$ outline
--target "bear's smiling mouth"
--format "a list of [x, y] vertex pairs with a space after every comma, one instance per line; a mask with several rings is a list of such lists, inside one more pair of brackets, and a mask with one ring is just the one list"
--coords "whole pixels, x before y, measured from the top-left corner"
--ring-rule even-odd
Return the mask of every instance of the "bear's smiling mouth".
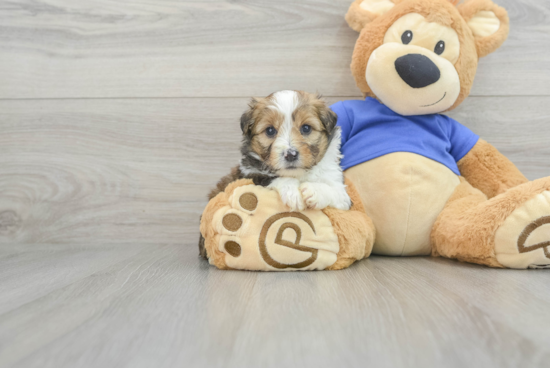
[[437, 104], [443, 100], [446, 96], [446, 92], [445, 92], [442, 98], [436, 102], [432, 104], [428, 105], [423, 105], [419, 107], [428, 107], [433, 106]]

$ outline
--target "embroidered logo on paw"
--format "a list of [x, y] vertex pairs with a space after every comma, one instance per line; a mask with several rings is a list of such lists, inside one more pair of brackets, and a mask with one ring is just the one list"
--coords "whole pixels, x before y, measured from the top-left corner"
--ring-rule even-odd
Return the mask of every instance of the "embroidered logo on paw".
[[[545, 256], [550, 259], [550, 252], [548, 248], [550, 245], [550, 241], [546, 241], [540, 242], [536, 244], [527, 246], [526, 243], [529, 236], [542, 226], [550, 224], [550, 216], [544, 216], [534, 221], [527, 226], [523, 231], [519, 237], [517, 242], [518, 248], [519, 253], [525, 253], [537, 250], [542, 248]], [[544, 268], [550, 267], [550, 265], [531, 265], [534, 266]]]
[[[280, 213], [269, 218], [265, 223], [260, 234], [259, 242], [260, 252], [262, 257], [266, 263], [275, 268], [281, 269], [290, 268], [302, 268], [311, 265], [317, 258], [318, 250], [301, 245], [300, 242], [302, 235], [302, 230], [296, 223], [286, 222], [280, 225], [275, 238], [274, 243], [281, 246], [304, 252], [310, 252], [311, 256], [306, 260], [292, 264], [285, 264], [278, 262], [271, 257], [267, 249], [266, 240], [270, 227], [279, 220], [285, 218], [297, 218], [303, 220], [312, 230], [315, 234], [315, 228], [309, 217], [297, 212], [289, 212], [285, 213]], [[283, 239], [283, 233], [288, 229], [292, 229], [295, 234], [295, 239], [293, 242]]]
[[550, 268], [550, 191], [545, 191], [536, 195], [514, 210], [505, 220], [495, 234], [495, 254], [498, 262], [506, 267], [522, 269], [529, 268]]
[[[334, 263], [339, 249], [338, 240], [327, 217], [320, 211], [288, 212], [288, 208], [281, 202], [276, 192], [261, 187], [251, 186], [236, 188], [229, 200], [230, 206], [222, 210], [221, 223], [223, 230], [219, 236], [219, 250], [226, 254], [225, 262], [230, 268], [263, 270], [316, 269], [323, 269]], [[323, 229], [322, 234], [317, 233], [316, 225]]]

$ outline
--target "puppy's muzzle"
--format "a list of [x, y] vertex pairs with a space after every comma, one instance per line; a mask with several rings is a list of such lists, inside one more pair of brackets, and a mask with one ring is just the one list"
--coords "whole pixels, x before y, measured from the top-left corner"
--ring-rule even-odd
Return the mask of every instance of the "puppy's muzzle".
[[283, 156], [286, 162], [293, 162], [297, 160], [299, 155], [298, 151], [297, 151], [294, 149], [289, 149], [284, 152]]

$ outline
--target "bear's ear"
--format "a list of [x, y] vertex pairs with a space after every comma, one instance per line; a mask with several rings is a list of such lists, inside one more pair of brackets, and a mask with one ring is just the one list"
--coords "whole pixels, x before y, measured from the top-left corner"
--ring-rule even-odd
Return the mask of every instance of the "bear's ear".
[[470, 0], [458, 6], [459, 11], [465, 20], [473, 34], [475, 39], [477, 52], [479, 57], [483, 57], [493, 52], [501, 46], [508, 36], [509, 28], [509, 20], [508, 15], [505, 9], [498, 6], [490, 0]]
[[369, 23], [379, 16], [390, 10], [395, 4], [395, 0], [355, 0], [351, 5], [347, 13], [345, 18], [349, 26], [356, 31], [359, 32]]

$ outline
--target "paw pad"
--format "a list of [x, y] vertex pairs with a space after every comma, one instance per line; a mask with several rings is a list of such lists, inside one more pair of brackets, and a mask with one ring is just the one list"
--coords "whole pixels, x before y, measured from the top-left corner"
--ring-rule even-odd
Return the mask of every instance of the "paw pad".
[[250, 211], [254, 211], [256, 208], [258, 204], [258, 199], [255, 194], [251, 193], [244, 193], [244, 194], [240, 196], [239, 201], [240, 204], [243, 209]]
[[241, 253], [241, 246], [237, 243], [233, 241], [227, 241], [224, 246], [225, 249], [228, 253], [229, 254], [234, 257], [239, 257]]
[[241, 217], [236, 214], [232, 213], [225, 215], [222, 221], [223, 226], [228, 230], [234, 232], [238, 230], [242, 225], [243, 221], [242, 221]]
[[[238, 215], [234, 213], [229, 213], [224, 216], [222, 220], [222, 224], [224, 228], [232, 232], [235, 232], [241, 228], [243, 224], [242, 218]], [[258, 199], [255, 194], [246, 192], [239, 197], [239, 203], [243, 209], [250, 211], [254, 211], [256, 208], [258, 203]], [[242, 251], [242, 247], [237, 242], [230, 240], [232, 241], [228, 241], [223, 245], [226, 252], [233, 257], [239, 257]]]

